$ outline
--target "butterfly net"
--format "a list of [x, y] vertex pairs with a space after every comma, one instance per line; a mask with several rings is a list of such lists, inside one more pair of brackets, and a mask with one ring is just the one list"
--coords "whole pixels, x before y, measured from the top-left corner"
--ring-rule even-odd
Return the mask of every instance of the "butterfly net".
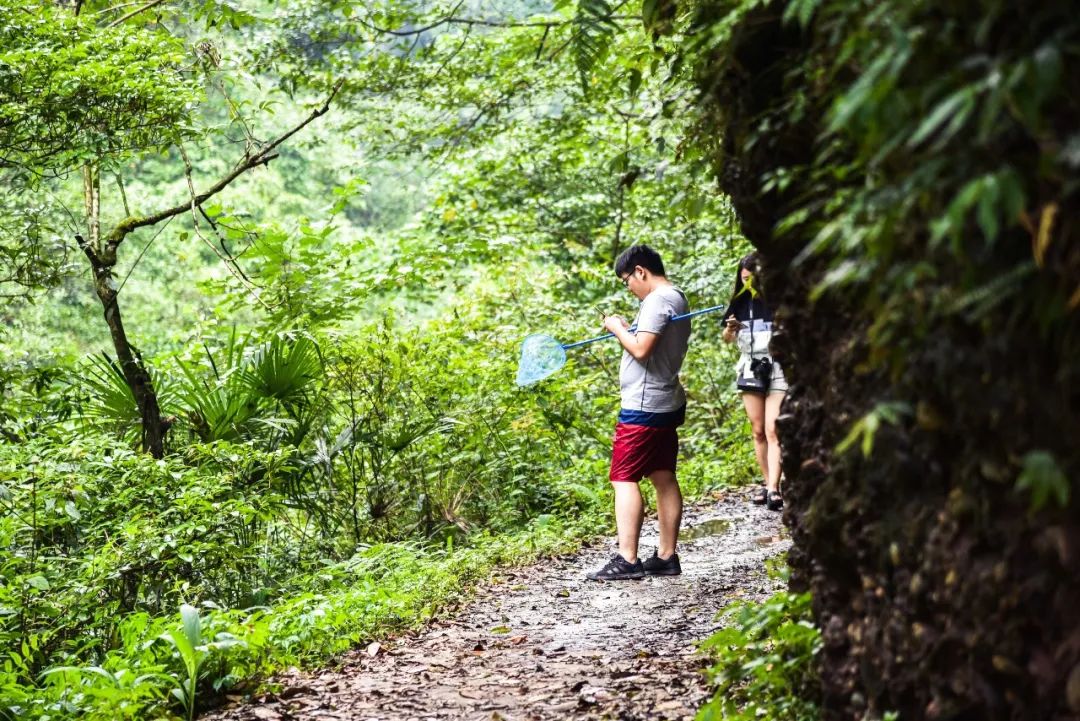
[[518, 386], [527, 386], [538, 382], [560, 370], [565, 365], [566, 355], [561, 343], [551, 336], [539, 334], [534, 334], [527, 337], [522, 341], [520, 358], [516, 381]]

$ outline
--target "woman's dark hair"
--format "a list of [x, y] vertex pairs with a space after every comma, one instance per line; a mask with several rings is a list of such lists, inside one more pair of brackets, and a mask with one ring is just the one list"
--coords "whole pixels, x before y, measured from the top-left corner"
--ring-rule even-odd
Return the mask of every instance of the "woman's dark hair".
[[[759, 278], [761, 269], [760, 255], [755, 251], [742, 257], [739, 262], [736, 270], [734, 287], [732, 295], [727, 307], [729, 311], [733, 308], [737, 300], [744, 294], [746, 289], [741, 276], [741, 271], [745, 269], [750, 271], [754, 275], [755, 279]], [[762, 295], [759, 281], [755, 285], [755, 291], [758, 295]]]
[[633, 271], [635, 267], [640, 266], [659, 276], [666, 276], [664, 266], [659, 254], [646, 244], [632, 245], [620, 255], [615, 262], [614, 268], [616, 276], [621, 277]]

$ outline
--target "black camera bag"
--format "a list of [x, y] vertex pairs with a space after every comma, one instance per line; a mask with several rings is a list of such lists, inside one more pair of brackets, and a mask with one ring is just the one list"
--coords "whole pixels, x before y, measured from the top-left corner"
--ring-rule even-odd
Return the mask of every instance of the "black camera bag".
[[753, 341], [754, 337], [753, 316], [753, 306], [751, 302], [750, 306], [749, 329], [751, 335], [750, 362], [749, 366], [743, 369], [735, 384], [740, 392], [750, 392], [766, 394], [769, 389], [772, 373], [772, 361], [767, 357], [753, 358]]

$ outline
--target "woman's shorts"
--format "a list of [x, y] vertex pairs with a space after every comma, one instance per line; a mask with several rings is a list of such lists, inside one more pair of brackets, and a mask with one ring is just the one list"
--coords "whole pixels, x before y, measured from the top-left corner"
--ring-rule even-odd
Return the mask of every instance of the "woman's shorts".
[[[776, 361], [772, 361], [772, 374], [770, 380], [768, 393], [786, 393], [789, 387], [780, 364]], [[742, 354], [735, 368], [737, 378], [744, 373], [745, 369], [749, 367], [751, 360], [750, 354]]]
[[614, 482], [636, 482], [656, 471], [668, 471], [675, 472], [678, 450], [678, 435], [676, 427], [654, 427], [623, 423], [618, 423], [615, 430], [609, 479]]

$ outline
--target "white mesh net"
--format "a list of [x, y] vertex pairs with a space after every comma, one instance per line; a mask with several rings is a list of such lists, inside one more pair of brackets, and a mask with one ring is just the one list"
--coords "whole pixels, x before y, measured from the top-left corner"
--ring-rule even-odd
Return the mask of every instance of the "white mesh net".
[[520, 358], [516, 381], [518, 386], [527, 386], [538, 382], [560, 370], [565, 365], [566, 355], [561, 343], [553, 337], [541, 334], [534, 334], [527, 337], [522, 341]]

